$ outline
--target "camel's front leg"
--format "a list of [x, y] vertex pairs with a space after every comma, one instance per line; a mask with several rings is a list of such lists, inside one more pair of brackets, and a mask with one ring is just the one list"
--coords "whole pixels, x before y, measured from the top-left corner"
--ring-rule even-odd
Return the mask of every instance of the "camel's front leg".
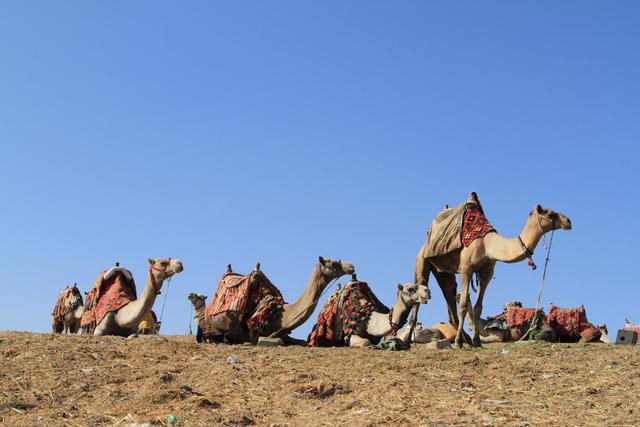
[[479, 272], [479, 280], [477, 300], [473, 309], [474, 332], [473, 341], [473, 347], [481, 347], [481, 342], [479, 334], [481, 327], [480, 320], [483, 308], [483, 300], [486, 289], [493, 276], [494, 270], [494, 265], [493, 265]]
[[371, 345], [371, 343], [368, 339], [360, 337], [361, 336], [355, 335], [351, 335], [349, 342], [349, 346], [352, 347], [367, 347]]
[[464, 324], [468, 309], [469, 303], [469, 289], [471, 276], [471, 272], [467, 271], [461, 271], [461, 291], [460, 300], [458, 308], [458, 318], [459, 320], [456, 337], [456, 343], [459, 348], [462, 348], [464, 343]]

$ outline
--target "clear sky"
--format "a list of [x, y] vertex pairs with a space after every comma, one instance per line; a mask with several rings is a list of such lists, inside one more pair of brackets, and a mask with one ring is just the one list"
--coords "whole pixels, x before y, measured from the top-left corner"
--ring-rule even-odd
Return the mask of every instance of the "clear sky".
[[[431, 221], [444, 204], [460, 204], [471, 190], [478, 192], [490, 221], [503, 235], [515, 236], [537, 202], [570, 216], [575, 229], [556, 233], [542, 302], [569, 307], [584, 304], [593, 323], [608, 323], [613, 335], [627, 317], [640, 324], [638, 280], [631, 267], [639, 263], [635, 242], [639, 206], [640, 68], [640, 3], [632, 1], [426, 2], [301, 2], [297, 1], [191, 2], [8, 1], [0, 3], [0, 254], [2, 265], [0, 330], [50, 331], [50, 313], [59, 290], [75, 281], [86, 291], [99, 272], [119, 261], [133, 272], [140, 287], [144, 283], [148, 257], [168, 256], [183, 260], [186, 270], [171, 282], [163, 322], [163, 333], [183, 334], [191, 316], [187, 293], [194, 291], [211, 295], [228, 262], [245, 274], [258, 262], [290, 302], [299, 295], [320, 255], [350, 261], [385, 303], [393, 304], [397, 282], [412, 281], [415, 257]], [[499, 264], [485, 300], [485, 315], [499, 312], [503, 303], [517, 299], [534, 306], [542, 269], [532, 273], [525, 263]], [[428, 324], [447, 319], [441, 292], [432, 279], [433, 300], [421, 309], [420, 320]], [[316, 314], [293, 335], [306, 338]], [[543, 266], [543, 249], [539, 246], [534, 259]]]

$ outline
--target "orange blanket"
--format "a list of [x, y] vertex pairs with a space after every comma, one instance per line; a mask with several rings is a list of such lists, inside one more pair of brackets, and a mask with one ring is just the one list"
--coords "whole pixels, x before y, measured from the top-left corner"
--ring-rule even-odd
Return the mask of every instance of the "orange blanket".
[[92, 333], [97, 325], [102, 321], [106, 314], [119, 309], [137, 298], [135, 283], [132, 278], [129, 282], [122, 272], [118, 271], [114, 272], [108, 279], [104, 279], [106, 271], [102, 271], [96, 280], [91, 290], [87, 295], [85, 306], [85, 311], [80, 322], [84, 332]]
[[[245, 276], [235, 273], [227, 273], [222, 276], [217, 285], [216, 291], [211, 301], [204, 310], [205, 321], [204, 326], [207, 318], [230, 312], [237, 313], [239, 320], [252, 334], [259, 336], [272, 318], [286, 304], [280, 292], [261, 271], [257, 271]], [[202, 330], [206, 334], [206, 325]]]
[[[62, 318], [70, 311], [82, 304], [82, 297], [79, 289], [75, 286], [68, 288], [64, 289], [59, 295], [56, 301], [52, 315], [56, 321], [62, 321]], [[68, 297], [73, 295], [77, 298], [75, 298], [78, 303], [71, 306], [68, 305]]]
[[579, 307], [571, 309], [563, 309], [551, 304], [547, 320], [551, 327], [555, 330], [558, 337], [563, 341], [577, 341], [581, 338], [587, 341], [595, 340], [600, 337], [601, 333], [599, 329], [589, 322], [588, 322], [585, 311], [583, 307]]

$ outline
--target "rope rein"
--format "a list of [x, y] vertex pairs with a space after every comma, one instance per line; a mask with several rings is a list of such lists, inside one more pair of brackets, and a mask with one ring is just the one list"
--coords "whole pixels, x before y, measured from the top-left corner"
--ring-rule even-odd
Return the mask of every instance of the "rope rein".
[[168, 294], [169, 288], [170, 283], [173, 276], [172, 274], [167, 280], [166, 286], [166, 290], [164, 298], [158, 323], [162, 322], [163, 315], [167, 298]]
[[519, 341], [525, 340], [536, 327], [538, 320], [539, 315], [538, 313], [541, 297], [543, 291], [546, 275], [548, 264], [550, 260], [549, 256], [551, 249], [555, 230], [551, 230], [551, 235], [547, 249], [547, 254], [545, 260], [541, 282], [536, 301], [535, 314], [530, 323], [529, 328]]

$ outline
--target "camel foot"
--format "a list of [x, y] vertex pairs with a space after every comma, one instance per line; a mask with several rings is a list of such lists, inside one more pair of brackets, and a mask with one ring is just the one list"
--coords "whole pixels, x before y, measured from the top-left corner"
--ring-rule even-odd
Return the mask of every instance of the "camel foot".
[[482, 347], [482, 343], [479, 336], [474, 336], [472, 342], [472, 346], [478, 348]]
[[260, 337], [258, 337], [256, 345], [258, 346], [269, 347], [282, 346], [284, 345], [284, 341], [280, 338]]
[[455, 342], [456, 346], [460, 349], [462, 349], [464, 348], [465, 340], [463, 336], [457, 336]]

